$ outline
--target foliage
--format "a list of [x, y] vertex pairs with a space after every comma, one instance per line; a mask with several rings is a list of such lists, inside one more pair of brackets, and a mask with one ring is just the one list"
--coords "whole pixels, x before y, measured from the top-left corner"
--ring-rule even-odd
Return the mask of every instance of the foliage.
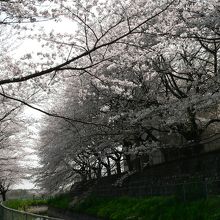
[[[202, 199], [195, 201], [188, 201], [184, 203], [178, 201], [173, 197], [153, 197], [133, 198], [129, 197], [109, 198], [101, 197], [103, 198], [94, 197], [90, 197], [82, 201], [73, 208], [71, 210], [75, 212], [81, 213], [85, 213], [93, 216], [97, 216], [104, 219], [117, 220], [124, 220], [129, 219], [136, 220], [140, 219], [145, 220], [155, 220], [159, 219], [164, 220], [172, 220], [178, 219], [183, 220], [187, 219], [194, 220], [199, 219], [204, 220], [208, 220], [217, 219], [220, 215], [220, 202], [218, 197], [211, 197], [206, 200]], [[14, 209], [22, 210], [26, 210], [29, 206], [42, 205], [48, 205], [59, 208], [65, 209], [69, 209], [69, 203], [71, 202], [70, 195], [65, 194], [46, 200], [10, 200], [4, 203], [7, 207]]]
[[22, 148], [18, 149], [20, 144], [19, 141], [16, 141], [16, 145], [15, 147], [14, 137], [13, 139], [14, 134], [18, 132], [17, 130], [16, 132], [17, 126], [13, 125], [14, 122], [8, 116], [6, 126], [2, 120], [0, 125], [1, 129], [3, 129], [2, 133], [0, 134], [1, 138], [1, 144], [0, 149], [1, 153], [0, 162], [0, 193], [4, 202], [6, 199], [6, 194], [11, 188], [14, 185], [24, 176], [24, 168], [21, 164], [20, 162], [21, 158], [25, 155]]
[[55, 196], [50, 198], [49, 200], [48, 198], [48, 205], [55, 207], [64, 209], [68, 209], [69, 208], [69, 204], [71, 201], [71, 196], [68, 194], [60, 194], [59, 196]]
[[[57, 191], [70, 187], [73, 182], [80, 180], [87, 180], [115, 173], [120, 174], [125, 160], [129, 171], [142, 168], [146, 165], [152, 164], [155, 151], [161, 153], [166, 160], [169, 156], [170, 148], [180, 149], [181, 157], [204, 152], [204, 145], [213, 139], [213, 135], [219, 133], [219, 73], [220, 25], [219, 0], [204, 1], [170, 0], [166, 1], [154, 0], [119, 0], [103, 1], [99, 0], [55, 1], [30, 1], [23, 0], [18, 2], [10, 1], [0, 1], [0, 24], [1, 62], [0, 95], [1, 99], [0, 126], [4, 144], [16, 133], [13, 126], [17, 115], [23, 106], [27, 106], [53, 118], [43, 118], [41, 125], [39, 154], [41, 165], [37, 179], [41, 186], [51, 191]], [[31, 49], [22, 47], [16, 53], [15, 46], [27, 41], [31, 42]], [[140, 161], [143, 154], [146, 160], [137, 167], [133, 167], [132, 160]], [[32, 48], [32, 43], [37, 46]], [[64, 27], [64, 23], [69, 25]]]
[[207, 196], [206, 188], [207, 186], [205, 184], [198, 181], [199, 182], [193, 182], [181, 184], [176, 186], [176, 190], [175, 195], [176, 199], [182, 201], [194, 201], [194, 200], [203, 198], [204, 200]]
[[[204, 147], [219, 130], [219, 110], [218, 105], [220, 97], [219, 88], [219, 68], [218, 64], [220, 44], [219, 39], [219, 5], [217, 1], [199, 1], [189, 2], [184, 0], [180, 1], [127, 1], [123, 2], [116, 0], [103, 3], [96, 1], [88, 4], [81, 0], [78, 15], [75, 10], [75, 5], [65, 5], [67, 15], [78, 22], [77, 36], [81, 39], [80, 48], [76, 49], [75, 44], [69, 44], [64, 35], [63, 41], [57, 40], [60, 35], [52, 34], [51, 45], [57, 44], [61, 46], [63, 42], [67, 42], [67, 47], [72, 46], [74, 52], [70, 49], [70, 58], [73, 53], [80, 54], [84, 48], [86, 55], [74, 60], [69, 58], [68, 63], [63, 63], [58, 72], [64, 74], [57, 86], [59, 94], [52, 95], [53, 103], [51, 109], [57, 112], [57, 117], [62, 115], [65, 120], [46, 118], [41, 130], [41, 137], [42, 147], [38, 150], [42, 166], [40, 170], [38, 179], [41, 186], [50, 190], [58, 191], [68, 187], [74, 182], [80, 180], [99, 178], [103, 175], [120, 174], [125, 160], [129, 171], [137, 170], [153, 163], [154, 152], [159, 152], [167, 161], [174, 148], [182, 157], [194, 155], [204, 152]], [[143, 154], [146, 160], [137, 167], [132, 164], [132, 160], [140, 161]], [[61, 52], [57, 52], [60, 56], [65, 57]], [[85, 17], [80, 17], [84, 13]]]
[[219, 209], [220, 207], [220, 202], [218, 197], [208, 198], [210, 199], [183, 203], [177, 201], [172, 197], [160, 197], [138, 198], [134, 198], [125, 197], [121, 198], [89, 198], [84, 201], [74, 208], [74, 211], [85, 213], [92, 215], [97, 216], [104, 219], [116, 220], [120, 220], [131, 219], [136, 220], [140, 219], [145, 220], [158, 220], [156, 219], [165, 220], [174, 220], [178, 219], [183, 220], [187, 219], [196, 220], [196, 219], [207, 220], [216, 219], [216, 217], [220, 215]]
[[28, 207], [33, 206], [43, 205], [47, 205], [47, 200], [35, 199], [36, 200], [30, 199], [12, 199], [14, 200], [9, 200], [5, 202], [4, 201], [4, 205], [10, 208], [19, 210], [23, 211], [27, 210]]

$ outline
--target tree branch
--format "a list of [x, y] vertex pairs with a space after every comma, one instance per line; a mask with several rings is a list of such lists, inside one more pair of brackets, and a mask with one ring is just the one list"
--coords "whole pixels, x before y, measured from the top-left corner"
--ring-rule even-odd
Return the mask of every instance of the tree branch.
[[78, 119], [74, 119], [67, 117], [63, 116], [53, 113], [48, 112], [37, 107], [32, 106], [34, 105], [29, 104], [26, 102], [17, 98], [12, 97], [2, 93], [0, 93], [0, 95], [4, 97], [15, 101], [23, 104], [26, 106], [27, 106], [44, 114], [48, 116], [54, 117], [57, 118], [63, 119], [69, 123], [73, 125], [75, 125], [71, 123], [79, 123], [84, 124], [97, 126], [101, 126], [105, 127], [110, 128], [108, 125], [95, 123], [91, 122], [83, 121]]
[[169, 8], [175, 1], [176, 0], [173, 0], [163, 9], [156, 13], [150, 17], [141, 22], [136, 26], [120, 36], [106, 43], [104, 43], [100, 45], [96, 45], [91, 49], [80, 54], [54, 67], [52, 67], [48, 69], [37, 72], [24, 76], [17, 77], [0, 80], [0, 85], [27, 81], [27, 80], [36, 78], [37, 77], [43, 76], [52, 72], [57, 71], [62, 68], [63, 68], [69, 64], [70, 64], [81, 58], [89, 55], [94, 52], [107, 46], [111, 45], [128, 36], [134, 32], [142, 26], [153, 19], [161, 14]]

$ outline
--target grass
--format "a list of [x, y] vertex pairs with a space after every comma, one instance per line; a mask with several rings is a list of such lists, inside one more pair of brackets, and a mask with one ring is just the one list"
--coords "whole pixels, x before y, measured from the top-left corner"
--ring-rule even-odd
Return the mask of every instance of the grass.
[[43, 204], [47, 203], [48, 205], [59, 208], [72, 210], [73, 212], [83, 213], [101, 218], [107, 220], [220, 220], [220, 197], [217, 196], [206, 199], [201, 199], [194, 201], [182, 202], [178, 200], [174, 197], [161, 197], [163, 196], [138, 198], [126, 197], [109, 198], [99, 197], [90, 197], [75, 205], [75, 207], [70, 209], [69, 206], [71, 199], [70, 195], [64, 194], [52, 198], [47, 201], [43, 200], [11, 200], [5, 203], [5, 205], [11, 208], [17, 209], [24, 210], [29, 206]]
[[[178, 220], [220, 220], [220, 197], [212, 197], [207, 199], [201, 199], [196, 201], [182, 202], [178, 201], [173, 197], [161, 197], [156, 197], [134, 198], [129, 197], [109, 198], [98, 198], [92, 197], [88, 198], [74, 207], [72, 210], [79, 213], [84, 213], [101, 218], [111, 220]], [[53, 200], [52, 198], [50, 202], [52, 206], [55, 200], [56, 207], [62, 208], [68, 208], [67, 200], [69, 200], [63, 196]], [[60, 207], [58, 204], [62, 204]]]
[[71, 195], [65, 194], [61, 194], [61, 195], [53, 197], [49, 199], [48, 200], [48, 205], [50, 205], [57, 208], [65, 209], [69, 209], [69, 204], [72, 200], [70, 196]]
[[31, 206], [43, 205], [47, 205], [47, 200], [41, 200], [26, 199], [20, 200], [22, 199], [12, 199], [14, 200], [9, 200], [5, 202], [4, 203], [5, 206], [10, 208], [22, 211], [28, 210], [26, 209]]

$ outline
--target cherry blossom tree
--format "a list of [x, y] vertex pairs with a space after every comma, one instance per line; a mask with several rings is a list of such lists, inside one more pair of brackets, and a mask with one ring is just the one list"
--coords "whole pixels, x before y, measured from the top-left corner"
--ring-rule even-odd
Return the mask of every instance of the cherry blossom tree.
[[[4, 47], [1, 65], [3, 70], [0, 81], [2, 100], [11, 100], [3, 103], [2, 118], [7, 119], [10, 114], [16, 112], [18, 106], [23, 105], [33, 108], [53, 118], [45, 119], [45, 128], [42, 128], [42, 146], [39, 153], [42, 165], [39, 176], [43, 186], [56, 189], [69, 185], [78, 178], [86, 179], [99, 178], [103, 175], [110, 175], [116, 172], [120, 174], [122, 170], [121, 164], [124, 159], [130, 171], [134, 169], [132, 160], [140, 160], [142, 155], [146, 155], [146, 164], [150, 164], [150, 156], [155, 149], [162, 151], [165, 156], [170, 147], [180, 146], [184, 155], [197, 154], [204, 150], [205, 139], [209, 140], [219, 129], [218, 105], [219, 101], [219, 4], [217, 0], [207, 1], [150, 1], [137, 0], [90, 1], [79, 0], [74, 2], [64, 1], [48, 1], [39, 6], [37, 1], [33, 2], [23, 1], [16, 2], [10, 1], [0, 1], [1, 13], [1, 27], [14, 28], [15, 34], [12, 39], [17, 38], [38, 40], [41, 48], [16, 59], [6, 52], [8, 47]], [[44, 20], [54, 22], [67, 21], [69, 30], [49, 29]], [[43, 100], [45, 96], [52, 93], [50, 101], [40, 107], [32, 104]], [[5, 42], [11, 42], [2, 30], [1, 35]]]
[[[172, 2], [163, 6], [158, 2], [127, 1], [123, 3], [118, 1], [102, 3], [105, 7], [101, 9], [99, 3], [94, 7], [88, 3], [80, 1], [78, 6], [63, 5], [69, 19], [77, 20], [79, 27], [77, 33], [77, 41], [73, 42], [71, 37], [68, 43], [58, 40], [54, 33], [47, 40], [48, 45], [55, 45], [59, 49], [63, 46], [65, 53], [60, 53], [60, 59], [67, 59], [62, 64], [44, 72], [35, 73], [28, 77], [37, 77], [55, 71], [54, 78], [61, 78], [61, 73], [66, 92], [60, 106], [56, 104], [57, 114], [48, 114], [58, 117], [62, 116], [65, 122], [55, 121], [50, 118], [44, 133], [46, 138], [42, 141], [44, 146], [40, 151], [43, 167], [41, 171], [43, 186], [53, 182], [53, 189], [70, 184], [80, 176], [84, 179], [98, 178], [106, 172], [109, 176], [117, 166], [117, 173], [121, 172], [121, 161], [126, 160], [129, 170], [134, 170], [132, 161], [135, 157], [138, 161], [143, 155], [147, 155], [145, 162], [149, 164], [150, 156], [155, 149], [161, 150], [165, 156], [169, 148], [181, 147], [184, 155], [197, 154], [203, 151], [203, 146], [219, 129], [218, 109], [219, 95], [218, 88], [219, 24], [219, 6], [217, 1], [204, 2], [200, 1], [190, 2], [186, 1]], [[75, 84], [81, 93], [69, 87], [75, 76], [81, 76], [81, 86]], [[45, 132], [49, 128], [51, 129], [50, 134]], [[30, 78], [22, 78], [22, 81]], [[47, 143], [49, 138], [52, 142]], [[149, 17], [149, 13], [154, 15]], [[72, 54], [77, 54], [72, 58]]]
[[[19, 142], [17, 139], [15, 144], [14, 132], [18, 132], [18, 131], [15, 125], [13, 129], [11, 125], [6, 125], [1, 122], [1, 136], [0, 149], [1, 153], [0, 162], [0, 193], [2, 197], [2, 200], [5, 201], [6, 199], [6, 194], [10, 189], [11, 191], [11, 187], [19, 183], [20, 179], [25, 177], [24, 170], [21, 163], [21, 158], [25, 155], [21, 146], [19, 146]], [[9, 126], [11, 127], [6, 127]]]

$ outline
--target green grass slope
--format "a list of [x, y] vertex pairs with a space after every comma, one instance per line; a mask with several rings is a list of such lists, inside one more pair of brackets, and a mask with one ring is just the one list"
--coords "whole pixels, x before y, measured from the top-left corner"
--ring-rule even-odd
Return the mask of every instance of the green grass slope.
[[[113, 220], [220, 220], [220, 197], [211, 197], [207, 199], [203, 199], [195, 201], [186, 202], [182, 202], [178, 201], [173, 197], [155, 197], [133, 198], [129, 197], [109, 198], [98, 198], [92, 197], [88, 198], [76, 205], [71, 210], [75, 212], [81, 213], [85, 213], [90, 215], [99, 217], [104, 219]], [[68, 202], [71, 199], [67, 196], [63, 195], [62, 196], [51, 199], [49, 203], [51, 205], [60, 208], [68, 209]]]

